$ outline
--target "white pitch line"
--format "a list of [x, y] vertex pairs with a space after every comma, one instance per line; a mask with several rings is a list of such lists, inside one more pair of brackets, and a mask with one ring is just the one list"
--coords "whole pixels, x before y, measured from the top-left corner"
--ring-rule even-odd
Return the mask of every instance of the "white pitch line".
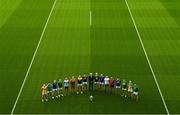
[[43, 37], [46, 29], [51, 16], [57, 1], [58, 0], [55, 0], [52, 7], [46, 22], [44, 28], [42, 32], [38, 43], [36, 49], [34, 53], [31, 61], [25, 76], [24, 80], [22, 84], [19, 92], [15, 102], [13, 108], [11, 112], [11, 115], [13, 115], [15, 109], [20, 96], [23, 88], [25, 84], [25, 83], [30, 71], [35, 58], [40, 45]]
[[157, 80], [153, 69], [148, 56], [145, 48], [140, 34], [138, 29], [136, 25], [136, 23], [133, 17], [132, 13], [128, 4], [127, 0], [125, 0], [126, 5], [128, 9], [130, 15], [133, 23], [138, 36], [142, 47], [146, 58], [149, 65], [151, 71], [156, 84], [161, 97], [163, 103], [167, 113], [169, 115], [169, 110], [168, 109], [165, 101], [160, 88]]
[[92, 23], [91, 14], [92, 16], [91, 10], [89, 14], [90, 16], [90, 27]]

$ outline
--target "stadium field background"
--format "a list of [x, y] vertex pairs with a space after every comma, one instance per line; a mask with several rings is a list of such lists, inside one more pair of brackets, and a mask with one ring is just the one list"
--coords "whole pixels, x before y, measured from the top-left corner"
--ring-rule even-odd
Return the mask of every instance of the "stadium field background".
[[[180, 46], [180, 0], [127, 0], [127, 5], [125, 0], [0, 0], [0, 91], [0, 114], [8, 114], [12, 113], [17, 114], [27, 114], [66, 113], [119, 113], [136, 114], [140, 113], [157, 114], [168, 114], [158, 89], [141, 43], [130, 14], [128, 6], [134, 19], [145, 49], [159, 86], [170, 114], [175, 113], [180, 113]], [[117, 77], [121, 79], [132, 80], [140, 86], [140, 99], [138, 103], [121, 97], [105, 94], [101, 91], [94, 92], [95, 103], [90, 103], [88, 99], [89, 91], [82, 95], [73, 95], [65, 97], [61, 100], [50, 101], [46, 103], [41, 103], [41, 85], [45, 82], [51, 82], [55, 79], [63, 78], [84, 73], [95, 72], [106, 74], [110, 76]]]

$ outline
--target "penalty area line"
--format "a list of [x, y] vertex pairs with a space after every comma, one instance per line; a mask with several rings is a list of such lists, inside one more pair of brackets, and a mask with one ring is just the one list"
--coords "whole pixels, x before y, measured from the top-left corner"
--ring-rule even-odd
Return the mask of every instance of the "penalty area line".
[[50, 19], [53, 11], [56, 4], [57, 0], [54, 0], [54, 1], [53, 5], [49, 14], [46, 22], [42, 32], [38, 43], [32, 58], [29, 66], [24, 79], [18, 94], [15, 102], [13, 108], [11, 112], [11, 115], [15, 114], [14, 113], [14, 111], [18, 102], [20, 96], [26, 81], [30, 71], [35, 58], [40, 45], [45, 32]]
[[130, 8], [128, 4], [127, 0], [125, 0], [126, 5], [128, 9], [130, 16], [134, 25], [135, 30], [136, 30], [138, 37], [142, 47], [146, 58], [149, 66], [154, 79], [157, 87], [160, 95], [163, 103], [166, 111], [168, 115], [169, 115], [169, 111], [166, 103], [163, 95], [158, 82], [156, 78], [156, 76], [152, 67], [152, 65], [150, 61], [145, 48], [140, 34], [135, 21]]

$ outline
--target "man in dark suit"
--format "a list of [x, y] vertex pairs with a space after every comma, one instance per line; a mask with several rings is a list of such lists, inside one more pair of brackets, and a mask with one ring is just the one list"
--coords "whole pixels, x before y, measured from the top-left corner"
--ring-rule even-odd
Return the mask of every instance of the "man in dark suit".
[[89, 78], [89, 91], [93, 91], [94, 81], [94, 77], [92, 73], [90, 73]]

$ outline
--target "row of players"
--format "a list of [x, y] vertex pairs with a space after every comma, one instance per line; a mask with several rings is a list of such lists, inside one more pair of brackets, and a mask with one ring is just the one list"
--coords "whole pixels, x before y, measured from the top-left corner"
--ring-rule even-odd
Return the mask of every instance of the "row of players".
[[[74, 76], [70, 79], [66, 78], [62, 81], [60, 78], [57, 82], [55, 79], [51, 85], [51, 83], [43, 84], [42, 88], [41, 86], [42, 94], [42, 102], [46, 101], [50, 98], [54, 99], [55, 97], [57, 98], [68, 95], [69, 91], [69, 87], [71, 87], [71, 93], [75, 93], [79, 94], [80, 92], [82, 95], [85, 90], [93, 91], [95, 86], [95, 89], [102, 89], [102, 87], [105, 91], [106, 93], [109, 89], [111, 94], [112, 93], [114, 88], [116, 88], [117, 95], [119, 95], [121, 91], [121, 96], [126, 97], [128, 96], [129, 97], [138, 101], [138, 96], [139, 88], [135, 83], [134, 85], [131, 80], [127, 84], [126, 80], [122, 80], [122, 82], [119, 78], [115, 79], [111, 77], [110, 79], [107, 75], [106, 77], [102, 74], [95, 73], [95, 75], [94, 76], [91, 72], [88, 76], [87, 74], [79, 75], [76, 79]], [[76, 86], [77, 83], [77, 88]], [[63, 89], [64, 87], [64, 91]], [[89, 85], [89, 88], [88, 87]]]

